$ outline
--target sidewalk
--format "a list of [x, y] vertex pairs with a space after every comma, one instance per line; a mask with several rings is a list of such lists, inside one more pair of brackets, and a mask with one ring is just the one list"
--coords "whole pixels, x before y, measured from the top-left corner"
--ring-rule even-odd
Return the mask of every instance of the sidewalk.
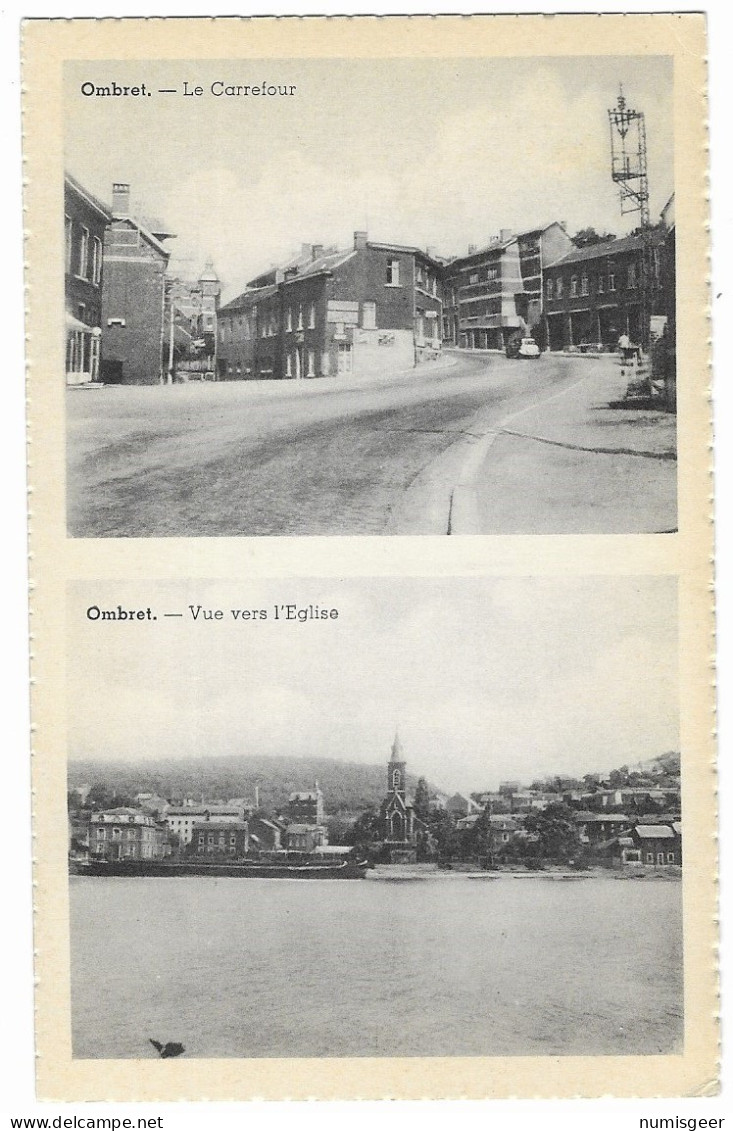
[[[474, 454], [472, 470], [461, 478], [451, 525], [451, 533], [520, 534], [605, 534], [671, 532], [677, 527], [676, 484], [676, 417], [658, 409], [623, 403], [627, 382], [614, 358], [578, 364], [578, 381], [562, 392], [504, 419], [485, 433], [483, 452]], [[466, 508], [462, 501], [468, 490], [474, 492]]]

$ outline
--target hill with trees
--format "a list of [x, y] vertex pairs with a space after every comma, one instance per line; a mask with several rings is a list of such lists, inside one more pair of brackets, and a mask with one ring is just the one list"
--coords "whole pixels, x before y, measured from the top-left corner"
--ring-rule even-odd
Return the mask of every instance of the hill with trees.
[[[286, 805], [290, 792], [308, 789], [317, 781], [323, 793], [326, 812], [330, 814], [357, 814], [366, 809], [378, 807], [386, 792], [386, 769], [384, 764], [356, 764], [334, 759], [235, 755], [181, 759], [101, 762], [87, 759], [70, 761], [68, 775], [68, 790], [83, 785], [92, 785], [91, 802], [95, 808], [128, 803], [140, 792], [150, 792], [174, 801], [187, 797], [209, 801], [242, 797], [254, 800], [257, 786], [260, 807], [274, 812]], [[407, 775], [408, 790], [415, 790], [417, 778]]]

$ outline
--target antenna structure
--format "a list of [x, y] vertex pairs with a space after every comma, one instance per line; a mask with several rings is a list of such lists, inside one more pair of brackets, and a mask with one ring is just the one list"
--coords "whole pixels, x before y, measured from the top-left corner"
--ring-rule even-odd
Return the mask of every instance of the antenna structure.
[[613, 181], [619, 186], [621, 214], [639, 211], [642, 228], [650, 225], [645, 114], [629, 108], [621, 85], [616, 106], [608, 111], [611, 147], [611, 172]]

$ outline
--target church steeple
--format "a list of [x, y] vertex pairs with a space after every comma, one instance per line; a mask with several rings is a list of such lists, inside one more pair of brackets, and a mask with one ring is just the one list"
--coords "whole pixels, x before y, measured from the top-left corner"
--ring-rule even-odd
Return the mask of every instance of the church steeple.
[[406, 763], [403, 756], [403, 750], [398, 730], [396, 730], [391, 749], [390, 759], [388, 763], [388, 794], [399, 794], [404, 801], [406, 785]]

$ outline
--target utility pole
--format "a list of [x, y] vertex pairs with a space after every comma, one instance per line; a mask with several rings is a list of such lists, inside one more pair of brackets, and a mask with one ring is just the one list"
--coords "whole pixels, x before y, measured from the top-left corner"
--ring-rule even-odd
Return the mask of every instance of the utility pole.
[[652, 233], [650, 225], [646, 130], [644, 113], [628, 107], [621, 85], [616, 106], [608, 110], [611, 152], [611, 174], [613, 182], [618, 185], [621, 215], [639, 212], [642, 246], [640, 279], [641, 311], [641, 347], [647, 353], [650, 345], [650, 323], [652, 308], [653, 267], [652, 258]]

